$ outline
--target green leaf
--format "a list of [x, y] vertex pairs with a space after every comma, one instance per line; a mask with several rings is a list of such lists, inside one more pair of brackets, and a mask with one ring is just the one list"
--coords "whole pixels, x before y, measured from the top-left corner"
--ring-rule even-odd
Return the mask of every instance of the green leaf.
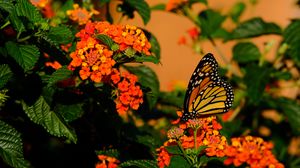
[[2, 64], [4, 65], [0, 65], [0, 88], [2, 88], [11, 78], [13, 74], [8, 65], [6, 64]]
[[271, 76], [272, 77], [280, 80], [280, 79], [284, 80], [288, 80], [292, 78], [292, 74], [290, 72], [286, 71], [284, 72], [280, 71], [276, 71], [272, 73]]
[[124, 162], [119, 165], [119, 167], [132, 167], [132, 166], [140, 168], [158, 168], [157, 162], [154, 160], [131, 160]]
[[153, 53], [155, 57], [159, 60], [160, 58], [160, 54], [161, 50], [160, 45], [156, 37], [151, 33], [147, 31], [144, 31], [151, 45], [150, 52]]
[[72, 0], [67, 0], [63, 5], [61, 8], [61, 11], [66, 12], [68, 10], [72, 10], [73, 8], [74, 1]]
[[269, 82], [270, 78], [271, 69], [270, 69], [266, 67], [261, 67], [257, 65], [251, 65], [246, 67], [246, 74], [244, 78], [244, 80], [247, 86], [247, 94], [250, 100], [250, 103], [254, 103], [254, 104], [258, 103], [261, 99], [264, 92], [266, 86]]
[[233, 59], [240, 63], [245, 63], [258, 60], [261, 56], [261, 54], [257, 46], [254, 44], [250, 42], [240, 42], [242, 43], [237, 43], [233, 48]]
[[159, 81], [157, 76], [153, 70], [146, 66], [142, 65], [140, 66], [133, 67], [127, 66], [125, 66], [126, 69], [132, 73], [138, 76], [138, 82], [144, 87], [149, 88], [151, 89], [151, 93], [147, 95], [147, 100], [149, 101], [149, 105], [151, 109], [154, 107], [157, 101], [159, 92]]
[[27, 18], [33, 24], [37, 24], [43, 22], [45, 22], [42, 16], [36, 7], [31, 4], [28, 0], [18, 0], [16, 6], [15, 4], [15, 9], [18, 16], [23, 16]]
[[244, 11], [246, 7], [245, 3], [241, 2], [237, 2], [232, 8], [233, 9], [231, 9], [229, 14], [232, 19], [234, 22], [238, 22], [239, 20], [239, 18]]
[[55, 27], [50, 27], [50, 29], [48, 34], [48, 38], [54, 42], [58, 44], [67, 44], [73, 41], [73, 37], [74, 37], [71, 31], [67, 26], [63, 25]]
[[115, 45], [114, 41], [108, 36], [104, 34], [99, 34], [95, 36], [95, 37], [101, 41], [103, 43], [111, 48], [114, 46], [112, 45]]
[[179, 95], [173, 92], [160, 92], [159, 95], [159, 102], [165, 104], [175, 106], [179, 108], [183, 108], [182, 107], [184, 100], [184, 94], [186, 93], [184, 93], [181, 95]]
[[120, 152], [116, 149], [109, 149], [107, 150], [100, 150], [96, 151], [96, 154], [99, 155], [105, 155], [117, 158], [119, 158], [120, 154]]
[[126, 4], [127, 3], [133, 8], [137, 11], [142, 18], [145, 25], [149, 22], [151, 15], [151, 11], [149, 6], [145, 0], [125, 0]]
[[156, 10], [160, 11], [164, 11], [166, 6], [165, 4], [158, 4], [153, 6], [152, 5], [151, 10], [155, 11]]
[[189, 168], [193, 166], [191, 165], [190, 165], [184, 157], [177, 155], [175, 155], [171, 157], [171, 159], [170, 164], [168, 168]]
[[147, 62], [151, 62], [157, 64], [159, 63], [159, 59], [157, 57], [153, 56], [148, 56], [146, 55], [138, 56], [136, 54], [134, 58], [136, 62], [141, 62], [139, 63]]
[[23, 146], [22, 142], [21, 135], [18, 131], [11, 126], [0, 120], [0, 155], [5, 163], [15, 168], [23, 168], [30, 167], [30, 166], [29, 162], [24, 159], [23, 152]]
[[31, 106], [29, 106], [23, 102], [22, 101], [23, 109], [29, 118], [35, 123], [42, 126], [52, 135], [60, 137], [63, 136], [67, 138], [71, 141], [75, 143], [77, 142], [77, 138], [75, 132], [69, 128], [59, 116], [54, 112], [50, 110], [50, 106], [47, 103], [42, 96]]
[[40, 53], [37, 47], [33, 45], [20, 45], [10, 41], [6, 43], [5, 46], [7, 50], [9, 55], [14, 58], [17, 63], [23, 68], [25, 72], [32, 69], [37, 61], [40, 55]]
[[9, 15], [9, 19], [12, 24], [12, 25], [15, 29], [17, 31], [20, 33], [26, 30], [24, 25], [19, 17], [18, 17], [16, 12], [11, 12]]
[[300, 20], [293, 20], [284, 31], [283, 34], [284, 39], [284, 43], [288, 44], [288, 48], [286, 52], [286, 54], [287, 54], [296, 62], [299, 67], [300, 65], [300, 39], [299, 35], [300, 31]]
[[300, 106], [299, 102], [296, 101], [283, 98], [276, 100], [276, 104], [280, 109], [280, 110], [284, 112], [284, 113], [288, 119], [288, 123], [289, 123], [293, 131], [296, 135], [300, 135]]
[[208, 37], [213, 37], [211, 36], [221, 28], [221, 24], [222, 24], [226, 17], [221, 15], [220, 13], [211, 9], [207, 9], [199, 14], [199, 17], [198, 15], [201, 24], [200, 26], [202, 35]]
[[60, 81], [67, 79], [72, 75], [72, 71], [70, 70], [65, 66], [61, 67], [61, 68], [57, 70], [47, 78], [44, 79], [44, 82], [45, 80], [48, 84], [47, 85], [48, 87], [53, 85]]
[[13, 11], [13, 6], [14, 8], [12, 0], [1, 0], [0, 3], [0, 9], [2, 9], [10, 13]]
[[79, 104], [65, 105], [59, 104], [55, 106], [54, 111], [60, 114], [64, 119], [67, 123], [71, 122], [79, 118], [83, 115], [83, 111], [84, 112], [82, 108], [83, 104]]
[[179, 147], [177, 146], [179, 145], [173, 145], [171, 146], [165, 146], [165, 148], [168, 152], [169, 153], [175, 155], [182, 155], [183, 154]]
[[227, 40], [236, 39], [240, 39], [244, 38], [255, 37], [268, 34], [281, 34], [281, 29], [278, 25], [274, 23], [268, 22], [263, 21], [261, 18], [254, 18], [244, 22], [237, 26], [237, 28], [233, 30], [231, 37]]

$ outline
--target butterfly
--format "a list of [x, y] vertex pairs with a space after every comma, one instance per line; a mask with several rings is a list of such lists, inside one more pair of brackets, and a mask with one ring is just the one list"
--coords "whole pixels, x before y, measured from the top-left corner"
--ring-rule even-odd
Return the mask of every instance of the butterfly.
[[186, 93], [184, 101], [183, 113], [180, 121], [187, 121], [190, 119], [198, 118], [211, 115], [227, 112], [232, 105], [234, 97], [232, 86], [228, 83], [219, 77], [218, 72], [218, 64], [216, 60], [212, 54], [208, 53], [202, 58], [193, 73], [189, 82]]

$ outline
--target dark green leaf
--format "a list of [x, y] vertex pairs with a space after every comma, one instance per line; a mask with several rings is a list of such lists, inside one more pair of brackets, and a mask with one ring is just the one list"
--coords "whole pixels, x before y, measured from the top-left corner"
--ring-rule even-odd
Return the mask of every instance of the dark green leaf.
[[170, 105], [175, 106], [179, 108], [181, 108], [183, 104], [184, 98], [184, 94], [180, 95], [175, 94], [177, 93], [169, 92], [160, 92], [159, 97], [159, 99], [160, 103]]
[[65, 105], [59, 104], [56, 106], [55, 107], [54, 111], [58, 113], [63, 117], [66, 122], [68, 122], [68, 123], [73, 121], [79, 118], [83, 115], [83, 111], [82, 106], [84, 104], [79, 104]]
[[21, 136], [21, 134], [11, 126], [0, 120], [0, 155], [2, 158], [4, 162], [13, 167], [18, 168], [23, 168], [30, 167], [30, 166], [29, 162], [24, 159], [23, 152], [23, 146]]
[[171, 146], [165, 146], [165, 147], [168, 152], [169, 153], [175, 155], [182, 155], [183, 154], [179, 147], [177, 146], [179, 145], [173, 145]]
[[189, 168], [193, 166], [191, 165], [190, 165], [184, 157], [177, 155], [175, 155], [171, 157], [171, 159], [170, 164], [168, 168]]
[[100, 150], [96, 151], [96, 154], [99, 155], [105, 155], [117, 158], [119, 158], [120, 152], [116, 149], [110, 149], [106, 150]]
[[134, 56], [136, 52], [136, 50], [132, 49], [134, 48], [128, 47], [124, 52], [125, 55], [130, 58]]
[[155, 105], [156, 104], [160, 88], [158, 78], [154, 71], [148, 67], [143, 65], [135, 67], [126, 66], [125, 68], [132, 73], [138, 76], [138, 82], [144, 87], [149, 88], [151, 89], [151, 93], [147, 95], [147, 100], [148, 98], [150, 108], [153, 108]]
[[165, 4], [158, 4], [156, 5], [151, 7], [151, 10], [159, 10], [164, 11], [166, 6]]
[[61, 8], [61, 11], [66, 12], [68, 10], [72, 10], [73, 8], [74, 1], [72, 0], [67, 0], [63, 5]]
[[45, 79], [44, 80], [49, 84], [46, 86], [51, 86], [55, 84], [60, 81], [67, 79], [72, 75], [72, 71], [70, 70], [65, 66], [62, 67], [54, 72], [52, 75]]
[[37, 23], [45, 22], [42, 16], [36, 7], [31, 4], [28, 0], [18, 0], [16, 6], [15, 4], [15, 9], [17, 13], [18, 16], [23, 16], [25, 17], [34, 24], [39, 24]]
[[38, 59], [40, 55], [39, 51], [37, 47], [33, 45], [19, 45], [13, 42], [10, 41], [6, 43], [5, 46], [7, 50], [9, 55], [15, 59], [15, 60], [24, 70], [25, 71], [31, 70], [34, 66]]
[[10, 69], [8, 65], [4, 64], [2, 65], [0, 65], [0, 88], [2, 88], [11, 78], [13, 74]]
[[251, 65], [246, 67], [246, 74], [244, 78], [244, 80], [247, 86], [247, 94], [249, 98], [251, 103], [258, 103], [261, 99], [265, 89], [266, 85], [269, 83], [271, 70], [269, 68], [265, 67], [261, 67], [257, 65]]
[[18, 17], [16, 12], [11, 12], [9, 15], [10, 22], [11, 22], [13, 27], [14, 27], [16, 31], [21, 32], [25, 31], [26, 30], [24, 25], [19, 17]]
[[12, 1], [13, 0], [1, 0], [0, 3], [0, 9], [2, 9], [10, 13], [13, 11], [13, 6], [14, 8]]
[[141, 62], [139, 63], [147, 62], [151, 62], [157, 64], [159, 63], [159, 59], [157, 57], [153, 56], [148, 56], [146, 55], [138, 56], [137, 55], [134, 57], [136, 62]]
[[154, 160], [130, 160], [125, 162], [124, 162], [119, 165], [119, 167], [131, 167], [135, 166], [133, 167], [144, 168], [158, 168], [157, 162]]
[[268, 34], [281, 34], [281, 29], [277, 24], [273, 23], [266, 22], [264, 21], [260, 18], [254, 18], [240, 24], [232, 33], [232, 34], [229, 40], [234, 39], [239, 39], [244, 38], [255, 37]]
[[150, 34], [146, 36], [150, 36], [149, 35], [151, 36], [148, 38], [151, 45], [150, 52], [154, 54], [154, 55], [159, 61], [160, 57], [160, 53], [161, 49], [160, 50], [160, 45], [157, 39], [152, 33], [148, 32], [147, 33], [145, 32], [146, 34]]
[[77, 142], [77, 138], [75, 132], [66, 125], [63, 120], [61, 120], [59, 116], [54, 112], [50, 110], [50, 107], [44, 99], [45, 98], [41, 97], [35, 102], [35, 104], [31, 106], [29, 106], [23, 102], [22, 101], [23, 109], [29, 118], [35, 123], [42, 126], [52, 135], [60, 137], [63, 136], [67, 138], [71, 141], [75, 143]]
[[292, 76], [290, 72], [289, 72], [275, 71], [277, 72], [274, 72], [270, 75], [273, 77], [277, 79], [279, 79], [288, 80], [292, 78]]
[[288, 119], [289, 122], [288, 122], [291, 126], [294, 133], [298, 135], [300, 135], [300, 105], [297, 101], [281, 98], [283, 99], [278, 99], [276, 102], [277, 105], [284, 113]]
[[242, 43], [237, 43], [233, 48], [233, 59], [240, 63], [245, 63], [253, 61], [259, 60], [261, 54], [257, 46], [254, 44], [250, 42], [240, 42]]
[[58, 44], [66, 44], [72, 42], [73, 38], [73, 35], [70, 29], [63, 25], [62, 26], [52, 27], [51, 26], [48, 34], [48, 38], [54, 42]]
[[149, 6], [145, 0], [125, 0], [126, 2], [127, 3], [138, 12], [141, 17], [142, 17], [144, 24], [147, 24], [149, 22], [151, 14], [151, 11]]
[[100, 34], [96, 35], [97, 40], [98, 39], [103, 43], [111, 48], [115, 43], [114, 42], [110, 37], [104, 34]]
[[284, 43], [287, 43], [289, 47], [286, 53], [296, 62], [299, 67], [300, 65], [300, 35], [299, 37], [300, 31], [300, 20], [293, 20], [284, 31], [283, 34], [284, 39]]
[[232, 8], [230, 11], [230, 16], [234, 22], [238, 22], [239, 20], [239, 18], [245, 9], [246, 7], [245, 3], [241, 2], [237, 2]]
[[219, 12], [211, 10], [212, 9], [207, 9], [199, 14], [199, 19], [201, 24], [200, 26], [202, 35], [208, 37], [212, 37], [212, 36], [217, 30], [221, 28], [221, 24], [222, 24], [226, 17], [221, 15]]

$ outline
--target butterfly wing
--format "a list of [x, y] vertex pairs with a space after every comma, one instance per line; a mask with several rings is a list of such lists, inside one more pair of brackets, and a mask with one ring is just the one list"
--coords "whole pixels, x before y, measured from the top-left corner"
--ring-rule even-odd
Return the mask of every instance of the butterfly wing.
[[232, 87], [221, 79], [218, 75], [218, 65], [213, 55], [209, 53], [203, 57], [194, 71], [189, 82], [184, 102], [184, 112], [182, 118], [183, 121], [187, 121], [189, 119], [199, 117], [203, 115], [207, 115], [221, 113], [228, 111], [232, 104], [233, 98], [233, 92]]

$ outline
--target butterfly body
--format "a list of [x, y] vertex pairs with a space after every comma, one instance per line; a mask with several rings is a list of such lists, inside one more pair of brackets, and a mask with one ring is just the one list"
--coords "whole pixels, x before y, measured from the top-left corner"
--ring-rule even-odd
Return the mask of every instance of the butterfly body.
[[187, 90], [184, 101], [184, 105], [183, 114], [181, 118], [182, 121], [186, 121], [189, 119], [197, 118], [220, 113], [224, 113], [228, 111], [228, 109], [232, 106], [233, 98], [233, 90], [230, 84], [229, 84], [218, 76], [218, 65], [213, 55], [208, 53], [201, 59], [198, 65], [194, 71], [189, 82]]

